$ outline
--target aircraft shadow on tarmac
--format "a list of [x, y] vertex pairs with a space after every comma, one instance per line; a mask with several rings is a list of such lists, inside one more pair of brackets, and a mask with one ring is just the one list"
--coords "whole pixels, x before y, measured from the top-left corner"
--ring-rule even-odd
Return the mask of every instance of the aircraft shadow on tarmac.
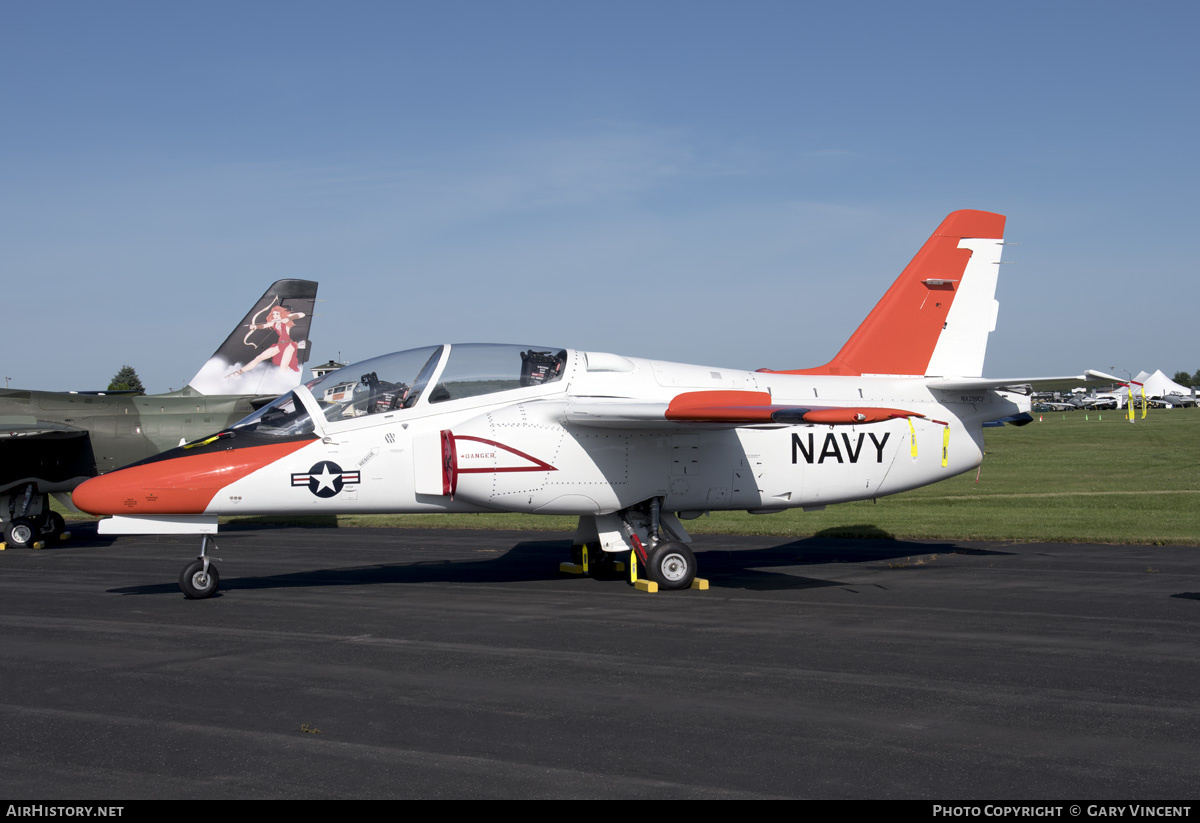
[[99, 535], [97, 529], [97, 521], [70, 521], [66, 524], [69, 537], [59, 541], [48, 542], [40, 551], [47, 552], [72, 548], [82, 545], [90, 547], [108, 547], [115, 543], [120, 537], [111, 535]]
[[[805, 567], [890, 561], [906, 562], [921, 556], [955, 554], [1004, 554], [1008, 552], [966, 548], [950, 543], [929, 543], [879, 539], [850, 539], [815, 536], [764, 548], [730, 549], [703, 549], [703, 535], [694, 544], [700, 572], [716, 588], [768, 591], [847, 585], [843, 582], [798, 574]], [[221, 591], [258, 589], [437, 583], [502, 584], [556, 581], [571, 583], [585, 579], [560, 573], [557, 565], [569, 558], [570, 540], [519, 541], [505, 552], [485, 559], [429, 561], [343, 568], [332, 568], [265, 576], [222, 577]], [[179, 593], [175, 583], [158, 584], [110, 589], [110, 593], [132, 595]], [[625, 573], [604, 574], [593, 568], [592, 578], [618, 581], [627, 579]]]
[[926, 543], [918, 541], [902, 541], [888, 538], [852, 539], [818, 534], [812, 537], [799, 539], [768, 548], [741, 550], [702, 549], [696, 553], [701, 575], [708, 578], [715, 587], [762, 591], [847, 585], [843, 582], [826, 578], [806, 577], [798, 573], [802, 567], [886, 562], [897, 568], [917, 567], [924, 556], [953, 554], [988, 555], [1011, 554], [1007, 552], [969, 548], [949, 543]]

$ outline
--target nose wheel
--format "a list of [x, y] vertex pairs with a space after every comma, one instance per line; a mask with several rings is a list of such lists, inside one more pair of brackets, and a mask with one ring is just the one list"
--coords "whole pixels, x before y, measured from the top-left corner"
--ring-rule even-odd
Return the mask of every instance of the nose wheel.
[[182, 571], [179, 578], [179, 585], [181, 590], [188, 599], [203, 599], [212, 596], [218, 589], [220, 577], [216, 566], [206, 552], [208, 544], [208, 535], [202, 535], [201, 553], [198, 558], [187, 565]]

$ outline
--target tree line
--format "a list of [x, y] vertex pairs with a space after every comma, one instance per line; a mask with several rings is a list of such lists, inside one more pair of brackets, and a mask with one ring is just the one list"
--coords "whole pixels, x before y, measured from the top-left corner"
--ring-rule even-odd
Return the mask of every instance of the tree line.
[[1172, 378], [1174, 382], [1184, 386], [1200, 388], [1200, 368], [1193, 374], [1183, 371], [1177, 371]]
[[124, 365], [114, 376], [107, 388], [108, 391], [135, 391], [141, 394], [145, 394], [145, 389], [134, 368], [128, 365]]

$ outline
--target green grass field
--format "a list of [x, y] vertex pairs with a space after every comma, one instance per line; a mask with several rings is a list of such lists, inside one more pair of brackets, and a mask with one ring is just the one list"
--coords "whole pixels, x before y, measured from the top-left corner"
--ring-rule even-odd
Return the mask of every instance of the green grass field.
[[[1200, 545], [1200, 410], [1151, 410], [1148, 417], [1129, 424], [1121, 412], [1049, 413], [1028, 426], [987, 429], [985, 456], [977, 481], [974, 471], [925, 488], [877, 500], [831, 506], [822, 512], [791, 511], [770, 515], [754, 515], [744, 512], [717, 512], [686, 524], [693, 533], [725, 533], [758, 535], [982, 539]], [[340, 526], [393, 526], [571, 531], [575, 518], [510, 514], [342, 516], [336, 519]], [[244, 522], [333, 524], [333, 519], [240, 518]]]

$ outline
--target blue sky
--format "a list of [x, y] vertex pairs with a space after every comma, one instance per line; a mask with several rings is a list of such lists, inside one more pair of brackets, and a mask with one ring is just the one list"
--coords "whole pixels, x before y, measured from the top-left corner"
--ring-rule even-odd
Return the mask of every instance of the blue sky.
[[15, 388], [101, 389], [122, 364], [133, 364], [151, 392], [182, 386], [270, 281], [293, 276], [321, 282], [312, 360], [363, 358], [437, 342], [529, 342], [729, 367], [798, 368], [826, 363], [948, 211], [973, 207], [1007, 214], [1009, 246], [998, 291], [1000, 324], [990, 340], [985, 374], [998, 377], [1076, 373], [1084, 368], [1200, 370], [1196, 237], [1200, 7], [1193, 3], [1086, 3], [524, 2], [0, 2], [0, 259], [5, 287], [3, 374]]

